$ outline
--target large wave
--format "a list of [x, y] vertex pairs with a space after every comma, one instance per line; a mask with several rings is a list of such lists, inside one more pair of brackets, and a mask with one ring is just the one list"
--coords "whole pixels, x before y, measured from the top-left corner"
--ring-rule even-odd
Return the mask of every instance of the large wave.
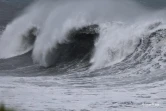
[[[161, 41], [165, 40], [165, 20], [164, 11], [154, 12], [153, 13], [149, 10], [143, 7], [132, 1], [128, 0], [123, 1], [121, 0], [77, 0], [69, 0], [71, 1], [63, 0], [56, 0], [58, 1], [50, 0], [45, 1], [41, 0], [35, 2], [29, 7], [18, 17], [8, 24], [1, 37], [0, 44], [0, 58], [5, 59], [20, 55], [28, 52], [32, 50], [32, 57], [34, 62], [46, 67], [54, 65], [60, 62], [72, 61], [77, 60], [84, 60], [89, 61], [91, 65], [91, 69], [101, 68], [115, 64], [125, 60], [128, 58], [131, 58], [127, 60], [136, 60], [137, 58], [140, 62], [141, 58], [149, 47], [154, 47], [154, 45], [160, 46], [164, 46], [164, 42], [152, 42], [155, 41]], [[159, 40], [158, 36], [153, 37], [151, 36], [158, 35], [163, 39]], [[146, 55], [149, 55], [154, 51], [150, 48], [151, 51]]]

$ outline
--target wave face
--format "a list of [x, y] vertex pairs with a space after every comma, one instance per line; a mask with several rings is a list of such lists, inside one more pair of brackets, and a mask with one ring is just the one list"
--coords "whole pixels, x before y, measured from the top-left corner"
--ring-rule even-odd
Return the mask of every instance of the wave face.
[[[84, 60], [88, 61], [91, 65], [90, 69], [94, 70], [95, 69], [111, 66], [115, 64], [120, 63], [125, 60], [132, 61], [140, 61], [145, 57], [153, 56], [153, 48], [157, 46], [164, 46], [164, 44], [156, 41], [164, 41], [165, 23], [164, 19], [165, 17], [163, 11], [153, 12], [139, 5], [132, 1], [128, 0], [124, 1], [118, 0], [87, 0], [83, 1], [79, 0], [78, 1], [56, 0], [58, 1], [50, 0], [47, 1], [41, 0], [35, 2], [30, 6], [18, 17], [8, 24], [6, 28], [3, 32], [1, 36], [0, 45], [0, 58], [5, 59], [13, 57], [24, 54], [32, 50], [32, 57], [34, 62], [42, 66], [47, 67], [53, 66], [59, 63], [79, 60], [80, 61]], [[161, 40], [156, 36], [160, 36]], [[148, 50], [145, 56], [144, 53]], [[155, 37], [152, 36], [156, 35]]]

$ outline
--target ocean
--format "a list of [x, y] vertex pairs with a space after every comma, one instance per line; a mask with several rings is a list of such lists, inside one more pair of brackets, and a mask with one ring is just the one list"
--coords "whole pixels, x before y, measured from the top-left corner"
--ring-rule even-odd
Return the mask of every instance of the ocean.
[[21, 0], [0, 0], [0, 101], [8, 107], [16, 109], [18, 111], [166, 111], [166, 106], [166, 32], [166, 0]]

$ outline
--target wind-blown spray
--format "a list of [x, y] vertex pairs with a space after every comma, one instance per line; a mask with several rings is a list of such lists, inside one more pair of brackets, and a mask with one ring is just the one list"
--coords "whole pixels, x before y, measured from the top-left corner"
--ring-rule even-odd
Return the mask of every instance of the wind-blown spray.
[[[50, 54], [57, 48], [58, 44], [63, 44], [68, 42], [67, 34], [74, 28], [78, 29], [85, 26], [94, 24], [98, 24], [100, 28], [99, 29], [100, 36], [96, 41], [93, 55], [89, 61], [92, 65], [91, 69], [101, 68], [107, 66], [123, 61], [126, 57], [133, 53], [138, 45], [141, 38], [148, 35], [154, 31], [148, 29], [149, 25], [156, 23], [153, 16], [147, 16], [147, 12], [150, 13], [150, 12], [134, 2], [129, 0], [121, 1], [123, 0], [83, 0], [73, 0], [69, 1], [65, 0], [59, 1], [61, 0], [53, 1], [55, 0], [40, 1], [35, 2], [29, 7], [18, 17], [10, 23], [7, 26], [5, 30], [2, 35], [0, 42], [0, 58], [8, 58], [22, 54], [23, 54], [33, 49], [33, 53], [32, 55], [34, 62], [46, 67], [50, 65], [47, 61], [48, 57], [48, 54]], [[35, 32], [32, 33], [36, 38], [32, 40], [35, 40], [34, 44], [27, 44], [25, 40], [29, 34], [29, 30], [33, 30], [31, 29], [35, 28]], [[28, 43], [28, 41], [33, 39], [26, 39]], [[152, 21], [148, 23], [147, 21]]]

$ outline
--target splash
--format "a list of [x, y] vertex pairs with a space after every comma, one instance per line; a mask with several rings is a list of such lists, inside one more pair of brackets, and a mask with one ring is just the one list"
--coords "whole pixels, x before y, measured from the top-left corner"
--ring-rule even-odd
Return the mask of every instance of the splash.
[[[130, 0], [120, 1], [122, 0], [84, 0], [86, 1], [76, 0], [78, 1], [73, 0], [69, 1], [65, 0], [56, 0], [58, 1], [50, 0], [45, 1], [41, 0], [36, 2], [35, 2], [29, 7], [18, 17], [8, 24], [5, 30], [2, 35], [0, 42], [0, 58], [8, 58], [20, 55], [28, 52], [32, 50], [32, 57], [34, 62], [46, 67], [51, 66], [50, 61], [54, 60], [58, 53], [56, 53], [55, 49], [58, 49], [59, 44], [68, 44], [69, 42], [68, 35], [72, 29], [78, 30], [84, 27], [96, 24], [99, 26], [99, 37], [93, 45], [95, 46], [93, 49], [91, 58], [89, 62], [92, 64], [91, 69], [101, 68], [109, 66], [118, 63], [122, 61], [132, 54], [137, 48], [142, 38], [149, 37], [150, 34], [156, 31], [160, 28], [161, 29], [165, 28], [163, 19], [164, 17], [163, 11], [153, 13], [145, 8]], [[61, 56], [68, 55], [67, 53]]]

